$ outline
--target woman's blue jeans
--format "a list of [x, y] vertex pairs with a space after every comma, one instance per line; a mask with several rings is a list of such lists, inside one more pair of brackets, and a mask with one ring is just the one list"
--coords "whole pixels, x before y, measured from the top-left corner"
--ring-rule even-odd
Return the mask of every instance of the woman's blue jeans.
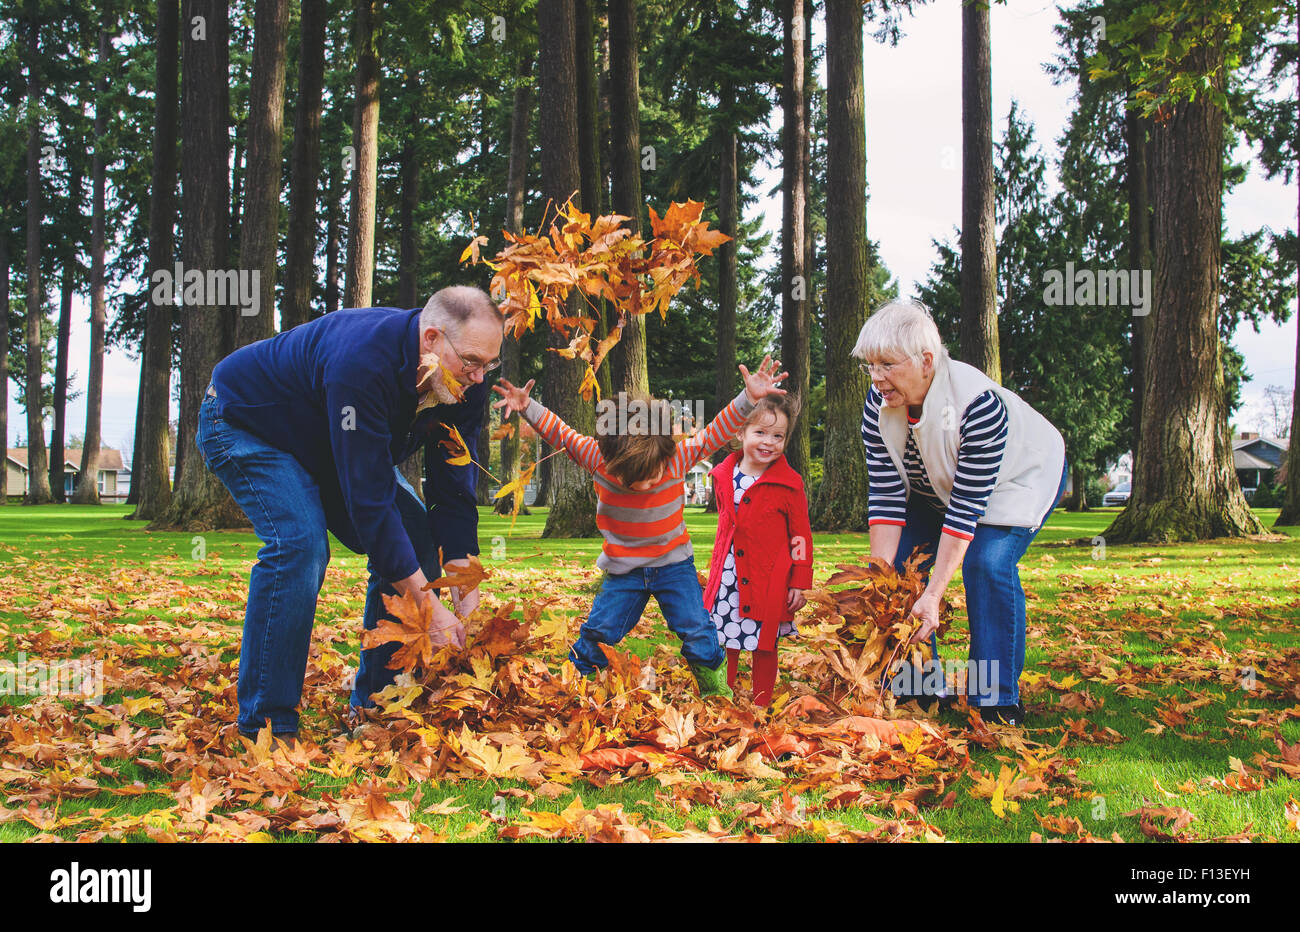
[[[968, 704], [981, 706], [1014, 705], [1019, 703], [1018, 681], [1024, 666], [1026, 622], [1025, 598], [1017, 563], [1050, 515], [1050, 509], [1037, 529], [978, 524], [961, 566], [970, 632], [970, 648], [967, 675]], [[918, 546], [926, 549], [927, 557], [920, 567], [927, 578], [937, 554], [944, 514], [914, 496], [910, 497], [895, 563], [898, 570]], [[1064, 493], [1069, 463], [1065, 464], [1056, 500]], [[935, 663], [939, 662], [936, 642], [932, 641]]]
[[[328, 532], [318, 484], [296, 458], [216, 416], [216, 397], [208, 396], [201, 405], [195, 442], [209, 469], [220, 479], [249, 519], [263, 546], [251, 571], [239, 665], [237, 726], [243, 733], [255, 732], [269, 722], [274, 733], [297, 732], [300, 703], [316, 606], [330, 554]], [[403, 481], [397, 499], [403, 522], [430, 579], [437, 578], [437, 555], [424, 509]], [[395, 672], [384, 667], [397, 645], [363, 651], [352, 703], [368, 706], [370, 695], [394, 680]], [[371, 571], [363, 624], [373, 629], [382, 608], [381, 591], [393, 592]]]

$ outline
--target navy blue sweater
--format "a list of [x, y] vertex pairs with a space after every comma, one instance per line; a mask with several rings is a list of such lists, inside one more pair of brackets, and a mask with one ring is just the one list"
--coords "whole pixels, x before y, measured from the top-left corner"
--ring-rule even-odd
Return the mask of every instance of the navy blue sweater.
[[485, 407], [487, 383], [471, 384], [462, 403], [425, 409], [416, 420], [416, 380], [419, 357], [419, 309], [370, 308], [341, 310], [235, 351], [213, 369], [218, 416], [295, 457], [318, 483], [328, 529], [349, 549], [369, 556], [376, 572], [387, 581], [405, 578], [419, 569], [419, 561], [402, 524], [395, 502], [397, 487], [393, 467], [425, 445], [424, 495], [433, 534], [447, 561], [478, 553], [474, 465], [449, 466], [439, 441], [448, 437], [441, 423], [456, 425], [473, 457]]

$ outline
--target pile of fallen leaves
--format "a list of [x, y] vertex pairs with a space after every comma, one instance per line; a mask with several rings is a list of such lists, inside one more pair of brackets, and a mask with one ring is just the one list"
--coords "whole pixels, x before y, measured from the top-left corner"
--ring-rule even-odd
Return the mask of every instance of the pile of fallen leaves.
[[[17, 649], [52, 660], [92, 650], [103, 659], [104, 688], [113, 698], [96, 707], [41, 696], [0, 716], [0, 822], [23, 821], [39, 830], [32, 839], [270, 840], [290, 832], [330, 841], [443, 839], [437, 818], [465, 812], [454, 784], [490, 781], [500, 799], [519, 799], [523, 810], [483, 809], [454, 837], [545, 838], [600, 841], [813, 839], [839, 841], [943, 840], [926, 813], [953, 806], [959, 794], [985, 800], [999, 818], [1036, 798], [1058, 807], [1090, 796], [1066, 747], [1124, 739], [1081, 716], [1042, 743], [1023, 730], [987, 727], [974, 713], [964, 727], [899, 715], [879, 684], [915, 629], [908, 612], [920, 588], [915, 572], [845, 565], [825, 589], [813, 591], [797, 642], [782, 652], [781, 677], [771, 709], [752, 705], [741, 690], [736, 701], [699, 700], [690, 673], [675, 652], [661, 646], [648, 659], [609, 649], [609, 667], [589, 680], [564, 660], [578, 620], [564, 610], [566, 599], [499, 578], [467, 625], [466, 649], [439, 647], [411, 607], [398, 605], [367, 642], [400, 641], [398, 678], [360, 726], [344, 720], [354, 661], [337, 648], [354, 637], [355, 620], [317, 621], [303, 697], [303, 741], [285, 747], [264, 731], [254, 743], [235, 731], [237, 658], [232, 637], [245, 594], [243, 571], [213, 572], [210, 584], [182, 586], [157, 568], [115, 571], [121, 578], [69, 571], [28, 614], [36, 623], [0, 632]], [[585, 805], [581, 795], [602, 787], [644, 778], [657, 781], [656, 802], [685, 816], [701, 805], [725, 814], [675, 826], [618, 804]], [[1278, 739], [1278, 754], [1235, 765], [1219, 791], [1247, 791], [1280, 776], [1300, 774], [1300, 747]], [[1165, 805], [1130, 812], [1151, 837], [1188, 839], [1186, 812]], [[1063, 840], [1097, 841], [1077, 819], [1035, 814], [1044, 831]], [[1294, 655], [1262, 668], [1262, 676], [1294, 682]], [[363, 592], [363, 583], [346, 592], [336, 576], [321, 611]], [[972, 764], [972, 747], [997, 751], [997, 774]], [[529, 593], [526, 601], [493, 603], [492, 591]], [[156, 774], [147, 785], [122, 774], [130, 765]], [[566, 808], [556, 813], [542, 803], [571, 796]], [[69, 801], [94, 798], [93, 806], [69, 812]], [[426, 798], [432, 782], [453, 790]], [[469, 582], [461, 576], [437, 581], [444, 586]], [[90, 596], [106, 589], [132, 595]], [[852, 808], [857, 826], [841, 821]]]

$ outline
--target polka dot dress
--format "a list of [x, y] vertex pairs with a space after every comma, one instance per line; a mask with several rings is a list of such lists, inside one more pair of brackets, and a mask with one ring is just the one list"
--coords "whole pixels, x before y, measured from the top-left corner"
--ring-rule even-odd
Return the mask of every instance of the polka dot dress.
[[[724, 648], [752, 651], [758, 649], [761, 623], [742, 616], [740, 609], [740, 597], [733, 544], [726, 556], [721, 575], [721, 580], [711, 615], [713, 621], [718, 631], [719, 641]], [[758, 477], [741, 473], [738, 463], [733, 470], [734, 502], [738, 507], [744, 494]], [[798, 632], [791, 622], [783, 622], [778, 631], [778, 636], [784, 637]]]

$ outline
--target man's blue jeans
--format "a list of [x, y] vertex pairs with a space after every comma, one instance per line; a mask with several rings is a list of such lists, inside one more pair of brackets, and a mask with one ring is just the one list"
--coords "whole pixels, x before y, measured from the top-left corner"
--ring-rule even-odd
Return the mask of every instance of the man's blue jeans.
[[[1050, 510], [1037, 529], [978, 524], [961, 565], [971, 639], [967, 674], [968, 704], [981, 706], [1016, 705], [1019, 701], [1018, 682], [1024, 665], [1026, 621], [1025, 598], [1017, 563], [1050, 515]], [[928, 555], [920, 568], [927, 578], [937, 554], [944, 514], [914, 496], [910, 497], [895, 563], [898, 571], [917, 546], [924, 547]], [[1068, 462], [1063, 470], [1057, 501], [1065, 490]], [[938, 662], [937, 642], [932, 640], [934, 661]]]
[[717, 631], [704, 607], [704, 601], [693, 557], [660, 567], [643, 567], [624, 574], [605, 574], [602, 588], [595, 598], [590, 613], [570, 651], [569, 659], [584, 676], [607, 665], [607, 660], [599, 645], [619, 643], [639, 621], [651, 595], [656, 598], [668, 626], [682, 641], [681, 654], [689, 663], [715, 669], [723, 663], [725, 654], [719, 642]]
[[[396, 502], [402, 521], [427, 579], [433, 581], [441, 575], [438, 546], [433, 536], [426, 509], [401, 473], [395, 468], [398, 487]], [[363, 649], [350, 703], [359, 707], [373, 707], [371, 695], [381, 691], [395, 680], [397, 671], [386, 666], [401, 645], [390, 643], [371, 649]], [[380, 616], [391, 618], [383, 604], [382, 595], [397, 596], [396, 590], [376, 573], [373, 564], [368, 561], [367, 568], [369, 576], [362, 628], [369, 630], [376, 628]]]
[[[200, 409], [195, 442], [209, 469], [219, 478], [248, 517], [263, 545], [251, 573], [239, 665], [237, 726], [243, 732], [257, 732], [268, 720], [275, 734], [298, 730], [298, 715], [317, 600], [331, 552], [318, 484], [296, 458], [216, 416], [216, 398], [206, 397]], [[357, 687], [382, 689], [396, 674], [383, 668], [395, 647], [363, 652]], [[428, 518], [408, 487], [398, 501], [408, 533], [429, 534]], [[381, 606], [377, 579], [372, 572], [365, 613], [365, 627], [373, 627]], [[421, 555], [432, 549], [431, 579], [437, 576], [437, 550], [426, 543]], [[387, 654], [377, 664], [374, 658], [386, 650]]]

